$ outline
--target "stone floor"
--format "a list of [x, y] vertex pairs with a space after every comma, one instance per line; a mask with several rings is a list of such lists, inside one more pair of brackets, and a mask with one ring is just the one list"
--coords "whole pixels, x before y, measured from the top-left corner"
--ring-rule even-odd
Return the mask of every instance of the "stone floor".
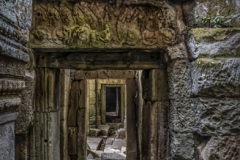
[[125, 139], [119, 138], [113, 137], [115, 136], [109, 137], [104, 136], [102, 137], [89, 137], [87, 138], [87, 142], [89, 149], [88, 148], [89, 153], [87, 159], [88, 160], [125, 160], [126, 158], [125, 152], [126, 150], [126, 144]]

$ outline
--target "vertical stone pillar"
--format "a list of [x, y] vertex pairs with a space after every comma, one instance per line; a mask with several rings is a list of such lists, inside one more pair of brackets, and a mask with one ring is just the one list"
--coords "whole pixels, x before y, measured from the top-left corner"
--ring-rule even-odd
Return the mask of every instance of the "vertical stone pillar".
[[88, 130], [88, 120], [89, 116], [87, 116], [87, 106], [89, 106], [89, 99], [88, 97], [89, 93], [87, 80], [82, 80], [80, 81], [73, 81], [71, 82], [70, 103], [68, 113], [68, 153], [70, 157], [70, 160], [82, 160], [86, 159], [87, 155], [87, 146], [86, 141]]
[[34, 97], [35, 103], [35, 124], [34, 128], [35, 146], [35, 156], [34, 156], [36, 160], [60, 160], [60, 90], [60, 85], [59, 78], [60, 70], [56, 69], [40, 68], [36, 68], [36, 80], [35, 99]]
[[127, 92], [127, 100], [126, 115], [127, 127], [126, 125], [127, 131], [127, 159], [129, 160], [133, 160], [138, 159], [137, 138], [136, 113], [136, 107], [134, 102], [134, 98], [136, 94], [136, 84], [134, 79], [128, 79], [126, 80]]
[[60, 105], [61, 114], [60, 123], [61, 121], [60, 128], [60, 154], [61, 160], [67, 160], [69, 155], [68, 154], [68, 128], [67, 124], [68, 110], [69, 99], [70, 91], [70, 86], [71, 82], [70, 77], [70, 70], [66, 69], [61, 69], [60, 72], [60, 76], [61, 94], [61, 107]]
[[[169, 118], [168, 114], [169, 114], [168, 92], [167, 75], [163, 69], [152, 69], [154, 70], [143, 71], [142, 77], [143, 95], [145, 102], [143, 106], [143, 112], [142, 118], [143, 116], [142, 122], [144, 127], [142, 131], [143, 137], [142, 142], [143, 154], [143, 160], [162, 160], [166, 159], [169, 155]], [[148, 129], [144, 128], [148, 125]]]
[[79, 84], [79, 98], [80, 96], [78, 103], [77, 121], [77, 129], [78, 127], [77, 135], [78, 139], [77, 140], [77, 144], [78, 142], [77, 148], [78, 160], [82, 160], [86, 159], [87, 155], [87, 135], [88, 125], [86, 122], [88, 121], [87, 117], [87, 107], [89, 104], [89, 100], [87, 95], [90, 93], [88, 93], [89, 91], [87, 86], [87, 82], [86, 80], [82, 80]]

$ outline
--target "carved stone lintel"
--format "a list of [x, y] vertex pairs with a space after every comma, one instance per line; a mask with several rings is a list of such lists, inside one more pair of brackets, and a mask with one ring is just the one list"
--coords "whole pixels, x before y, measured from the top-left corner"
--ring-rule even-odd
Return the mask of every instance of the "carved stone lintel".
[[[120, 48], [124, 47], [129, 48], [159, 48], [176, 43], [177, 37], [176, 18], [176, 11], [164, 1], [160, 1], [154, 6], [132, 6], [128, 5], [120, 7], [109, 3], [97, 2], [79, 2], [73, 3], [63, 2], [58, 5], [54, 3], [39, 3], [34, 6], [33, 21], [33, 26], [31, 30], [30, 37], [31, 46], [34, 48], [62, 48], [66, 47], [75, 48]], [[142, 5], [142, 1], [138, 3]]]

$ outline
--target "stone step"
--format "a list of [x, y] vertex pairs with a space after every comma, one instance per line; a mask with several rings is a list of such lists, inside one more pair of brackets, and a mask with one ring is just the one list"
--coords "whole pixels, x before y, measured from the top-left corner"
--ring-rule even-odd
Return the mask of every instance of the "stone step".
[[94, 137], [98, 137], [100, 135], [101, 131], [100, 129], [94, 128], [90, 128], [89, 131], [89, 136]]
[[108, 136], [109, 135], [109, 131], [110, 127], [109, 125], [101, 125], [97, 128], [100, 129], [103, 136]]
[[95, 137], [87, 137], [87, 143], [90, 149], [94, 151], [96, 151], [97, 150], [100, 143], [102, 139], [103, 138]]

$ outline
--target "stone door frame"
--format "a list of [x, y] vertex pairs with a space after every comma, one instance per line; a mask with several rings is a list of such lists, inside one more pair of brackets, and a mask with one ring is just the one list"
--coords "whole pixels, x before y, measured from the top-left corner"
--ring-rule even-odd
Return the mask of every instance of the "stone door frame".
[[[101, 89], [100, 93], [101, 93], [101, 122], [102, 124], [106, 124], [106, 98], [105, 100], [106, 96], [106, 87], [120, 87], [121, 89], [121, 123], [125, 122], [124, 121], [125, 111], [126, 101], [126, 81], [124, 80], [125, 82], [123, 83], [119, 83], [121, 82], [112, 84], [110, 83], [112, 82], [108, 83], [100, 83], [101, 87], [100, 89]], [[105, 95], [104, 93], [105, 90]]]
[[[53, 155], [49, 155], [45, 154], [38, 157], [43, 157], [47, 160], [60, 159], [60, 153], [57, 153], [58, 149], [60, 152], [60, 135], [58, 134], [60, 130], [60, 114], [62, 114], [60, 111], [60, 99], [55, 97], [60, 97], [60, 92], [54, 89], [58, 86], [60, 89], [60, 84], [59, 75], [60, 69], [70, 69], [95, 70], [100, 69], [135, 70], [151, 70], [151, 71], [160, 69], [164, 71], [163, 56], [163, 51], [159, 50], [158, 52], [154, 51], [150, 52], [150, 51], [145, 52], [144, 50], [135, 52], [130, 50], [127, 52], [122, 53], [116, 52], [111, 53], [109, 52], [92, 53], [66, 52], [55, 52], [54, 50], [50, 52], [35, 51], [36, 73], [36, 86], [40, 86], [44, 87], [43, 83], [54, 86], [56, 87], [50, 88], [44, 88], [40, 94], [36, 93], [35, 98], [36, 96], [40, 97], [39, 103], [35, 103], [35, 109], [42, 105], [41, 100], [44, 102], [46, 98], [44, 97], [48, 95], [53, 98], [54, 103], [52, 103], [50, 98], [48, 98], [48, 101], [45, 105], [45, 110], [43, 110], [43, 114], [49, 114], [46, 112], [56, 112], [53, 117], [41, 118], [37, 117], [35, 112], [35, 117], [36, 125], [40, 120], [43, 126], [52, 122], [53, 123], [59, 124], [59, 126], [52, 129], [48, 128], [42, 134], [46, 137], [41, 143], [41, 140], [35, 138], [38, 142], [35, 141], [35, 145], [39, 143], [39, 149], [43, 149], [49, 152], [53, 151]], [[131, 139], [127, 140], [127, 159], [140, 159], [139, 155], [144, 151], [140, 148], [147, 146], [152, 147], [150, 144], [142, 145], [137, 141], [145, 142], [138, 139], [138, 130], [136, 127], [136, 116], [135, 105], [132, 98], [136, 93], [130, 90], [127, 90], [127, 103], [132, 105], [133, 107], [126, 107], [129, 109], [126, 111], [127, 120], [129, 117], [129, 121], [133, 122], [132, 124], [128, 124], [127, 130], [130, 131], [135, 130], [135, 131], [127, 133], [127, 137], [132, 137], [137, 136], [135, 140]], [[126, 81], [126, 85], [138, 85], [131, 79]], [[150, 152], [155, 152], [153, 153], [148, 153], [148, 155], [153, 154], [158, 155], [156, 148], [149, 148]], [[78, 160], [82, 160], [86, 155], [86, 153], [79, 153]], [[119, 56], [126, 57], [121, 59], [116, 66], [116, 62], [118, 62]], [[158, 85], [155, 81], [151, 83], [152, 79], [148, 82], [154, 85]], [[81, 147], [81, 148], [86, 147], [86, 142], [83, 146], [78, 144], [78, 148]], [[55, 108], [55, 110], [49, 110], [49, 106]], [[82, 126], [82, 129], [86, 130], [87, 126]], [[51, 76], [54, 76], [55, 81], [51, 80]], [[142, 132], [147, 129], [143, 127], [141, 132]], [[105, 59], [102, 59], [103, 55], [105, 55]], [[87, 135], [87, 130], [83, 132]], [[35, 132], [35, 137], [39, 134]], [[52, 143], [51, 139], [53, 139], [55, 143]], [[81, 139], [77, 142], [83, 142]], [[84, 58], [89, 55], [88, 59]], [[115, 56], [109, 55], [111, 54], [115, 54]], [[43, 143], [48, 145], [40, 145]], [[135, 60], [136, 57], [141, 57]], [[92, 59], [97, 60], [92, 62]], [[81, 137], [83, 138], [87, 136], [86, 135]], [[45, 95], [45, 96], [41, 96], [41, 94]], [[39, 127], [37, 124], [35, 127]], [[50, 73], [50, 78], [48, 74], [49, 74]], [[167, 148], [170, 146], [166, 146]]]

